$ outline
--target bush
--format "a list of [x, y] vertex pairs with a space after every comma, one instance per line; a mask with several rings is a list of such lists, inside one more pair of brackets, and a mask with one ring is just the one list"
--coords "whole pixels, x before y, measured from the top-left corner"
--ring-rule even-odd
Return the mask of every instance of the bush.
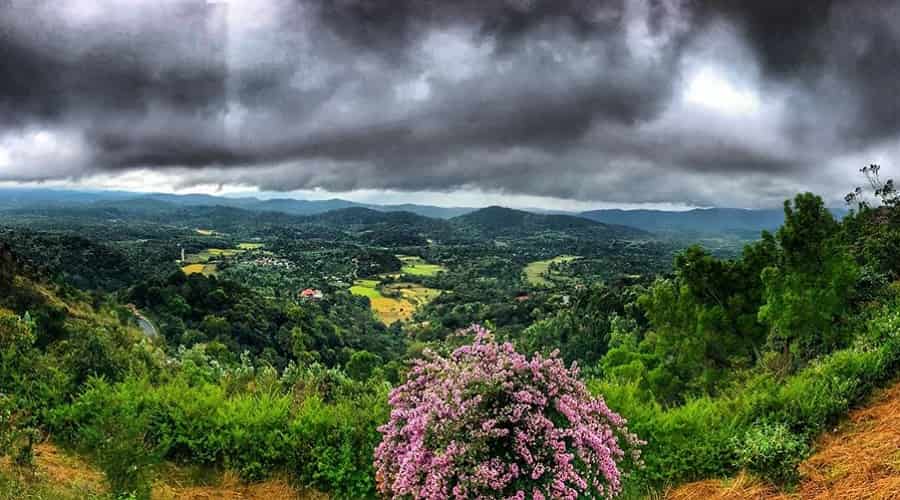
[[638, 384], [622, 385], [617, 382], [597, 380], [590, 382], [591, 390], [604, 394], [610, 407], [631, 417], [631, 429], [650, 443], [644, 449], [645, 466], [629, 479], [627, 492], [632, 493], [690, 481], [733, 474], [741, 462], [733, 437], [738, 435], [748, 439], [758, 422], [768, 422], [770, 426], [782, 426], [802, 443], [807, 442], [832, 425], [876, 388], [895, 376], [900, 365], [900, 334], [892, 308], [886, 308], [869, 321], [866, 330], [879, 339], [876, 347], [869, 343], [834, 352], [817, 360], [795, 375], [783, 380], [766, 373], [755, 376], [717, 398], [705, 397], [691, 400], [679, 407], [664, 409]]
[[292, 469], [302, 483], [319, 489], [331, 491], [339, 498], [369, 498], [375, 496], [375, 474], [372, 462], [372, 455], [380, 439], [377, 427], [387, 420], [386, 390], [329, 404], [316, 397], [307, 399], [290, 425], [293, 452]]
[[0, 392], [0, 456], [8, 456], [12, 458], [13, 463], [19, 466], [28, 467], [33, 466], [33, 448], [35, 443], [40, 436], [38, 430], [25, 424], [25, 415], [16, 405], [14, 400]]
[[577, 368], [567, 369], [555, 354], [547, 358], [537, 355], [529, 360], [508, 344], [496, 344], [488, 332], [480, 327], [473, 327], [474, 343], [460, 347], [447, 358], [432, 354], [414, 366], [406, 383], [391, 392], [389, 403], [393, 406], [389, 423], [379, 429], [384, 437], [375, 454], [376, 479], [381, 493], [391, 498], [527, 498], [615, 497], [621, 490], [621, 477], [626, 468], [639, 458], [639, 439], [625, 427], [625, 420], [607, 408], [602, 399], [592, 398], [577, 377]]
[[735, 438], [734, 443], [734, 448], [737, 459], [735, 465], [756, 474], [777, 484], [784, 485], [795, 483], [799, 479], [798, 466], [809, 450], [802, 436], [792, 433], [785, 424], [763, 424], [749, 429], [742, 438]]
[[[245, 480], [258, 480], [280, 472], [291, 474], [301, 483], [334, 493], [337, 498], [361, 498], [374, 496], [375, 488], [372, 455], [380, 437], [376, 428], [387, 420], [387, 388], [383, 384], [354, 382], [334, 370], [295, 370], [284, 377], [299, 399], [279, 387], [253, 392], [246, 389], [229, 396], [225, 386], [230, 386], [233, 377], [224, 377], [216, 384], [206, 382], [192, 370], [157, 386], [144, 379], [129, 378], [113, 385], [101, 379], [92, 379], [84, 391], [72, 404], [56, 409], [51, 415], [51, 428], [59, 441], [92, 453], [115, 491], [144, 495], [156, 462], [162, 458], [192, 463], [216, 465], [237, 471]], [[245, 385], [255, 387], [266, 386], [267, 370], [259, 370]], [[317, 392], [321, 389], [328, 394], [328, 401]]]
[[150, 414], [141, 395], [141, 384], [122, 384], [114, 386], [101, 379], [90, 379], [85, 391], [72, 406], [58, 410], [53, 416], [55, 424], [69, 443], [89, 454], [104, 473], [113, 495], [149, 499], [156, 468], [167, 448], [167, 443], [152, 439]]

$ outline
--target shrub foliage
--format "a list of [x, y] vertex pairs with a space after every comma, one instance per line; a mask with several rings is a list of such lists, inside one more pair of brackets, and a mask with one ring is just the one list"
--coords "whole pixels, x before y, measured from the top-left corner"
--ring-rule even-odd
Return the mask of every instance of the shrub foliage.
[[499, 344], [482, 328], [474, 325], [475, 343], [457, 348], [448, 358], [433, 354], [415, 365], [406, 383], [392, 391], [389, 399], [392, 409], [390, 421], [379, 429], [385, 437], [374, 453], [378, 486], [381, 493], [394, 498], [426, 498], [431, 499], [489, 497], [518, 499], [531, 498], [578, 498], [584, 495], [601, 498], [615, 497], [621, 490], [623, 469], [639, 458], [639, 438], [628, 430], [624, 419], [609, 409], [601, 398], [592, 398], [578, 377], [577, 367], [568, 370], [559, 357], [536, 355], [530, 359], [516, 352], [510, 343]]

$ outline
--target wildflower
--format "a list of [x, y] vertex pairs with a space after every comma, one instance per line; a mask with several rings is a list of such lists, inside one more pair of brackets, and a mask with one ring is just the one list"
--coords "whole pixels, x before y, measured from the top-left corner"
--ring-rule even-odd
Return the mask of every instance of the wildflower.
[[435, 499], [453, 498], [574, 499], [581, 497], [613, 498], [621, 491], [623, 470], [639, 461], [641, 441], [627, 429], [626, 420], [608, 408], [602, 399], [592, 397], [579, 379], [577, 366], [567, 368], [555, 352], [546, 358], [538, 354], [528, 359], [508, 343], [496, 343], [488, 330], [475, 325], [466, 332], [475, 336], [474, 343], [457, 348], [447, 359], [431, 352], [413, 366], [406, 382], [392, 391], [389, 398], [392, 409], [390, 421], [379, 429], [383, 438], [374, 455], [379, 491], [387, 497]]

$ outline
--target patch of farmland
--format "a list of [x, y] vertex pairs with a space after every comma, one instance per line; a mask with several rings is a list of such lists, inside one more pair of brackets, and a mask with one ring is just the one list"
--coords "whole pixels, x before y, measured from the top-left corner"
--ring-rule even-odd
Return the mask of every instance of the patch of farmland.
[[413, 283], [392, 283], [383, 286], [384, 294], [379, 290], [380, 281], [372, 279], [363, 279], [355, 281], [350, 290], [353, 295], [369, 297], [371, 309], [380, 320], [387, 325], [410, 319], [417, 309], [437, 297], [441, 291]]
[[189, 275], [198, 273], [202, 274], [206, 276], [211, 276], [217, 274], [217, 268], [216, 264], [193, 263], [195, 264], [189, 264], [182, 267], [182, 270], [185, 275]]
[[580, 256], [562, 255], [550, 259], [532, 262], [525, 267], [524, 271], [527, 281], [534, 286], [552, 286], [554, 274], [550, 269], [552, 264], [558, 264], [571, 262], [580, 258]]
[[401, 260], [402, 264], [401, 273], [414, 276], [429, 277], [436, 276], [439, 272], [446, 271], [446, 268], [440, 265], [427, 263], [425, 260], [417, 256], [410, 256], [398, 255], [397, 257]]

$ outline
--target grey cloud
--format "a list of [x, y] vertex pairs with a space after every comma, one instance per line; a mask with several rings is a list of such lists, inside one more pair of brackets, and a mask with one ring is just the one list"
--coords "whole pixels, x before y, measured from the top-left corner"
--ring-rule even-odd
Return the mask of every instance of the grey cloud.
[[[785, 190], [817, 185], [813, 176], [826, 164], [899, 139], [900, 101], [894, 96], [900, 70], [899, 7], [878, 1], [791, 2], [722, 0], [514, 0], [445, 2], [437, 0], [262, 0], [226, 7], [201, 0], [71, 0], [63, 10], [49, 0], [0, 0], [0, 75], [0, 134], [0, 139], [35, 129], [78, 133], [85, 153], [64, 167], [51, 167], [52, 156], [40, 159], [49, 176], [149, 168], [170, 172], [185, 185], [210, 181], [249, 184], [268, 190], [321, 188], [334, 191], [361, 189], [430, 190], [476, 189], [602, 201], [729, 203], [727, 191], [736, 178], [747, 182], [746, 201], [778, 198], [777, 187], [757, 179], [778, 180]], [[710, 57], [738, 82], [761, 92], [761, 117], [720, 117], [682, 105], [679, 100], [695, 63]], [[24, 178], [21, 167], [0, 179]]]

